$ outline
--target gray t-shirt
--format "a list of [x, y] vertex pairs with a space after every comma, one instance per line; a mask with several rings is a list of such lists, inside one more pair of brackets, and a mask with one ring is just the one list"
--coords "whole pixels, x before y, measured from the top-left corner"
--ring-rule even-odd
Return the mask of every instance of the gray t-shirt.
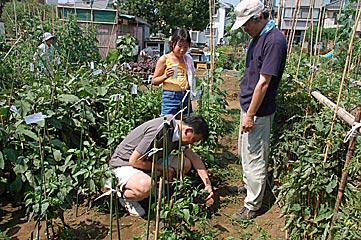
[[[157, 139], [157, 148], [163, 148], [163, 141], [164, 131], [163, 133], [164, 117], [165, 117], [168, 123], [170, 121], [169, 126], [167, 123], [167, 148], [169, 153], [173, 150], [177, 149], [179, 145], [179, 141], [172, 142], [172, 139], [176, 124], [177, 124], [172, 115], [166, 115], [166, 116], [157, 118], [144, 123], [133, 130], [127, 136], [117, 147], [109, 162], [109, 166], [112, 168], [115, 168], [123, 166], [130, 166], [129, 159], [135, 149], [141, 154], [148, 155], [149, 151], [154, 147], [154, 140]], [[161, 158], [163, 154], [163, 150], [156, 153]], [[153, 157], [147, 156], [147, 160], [151, 161]]]

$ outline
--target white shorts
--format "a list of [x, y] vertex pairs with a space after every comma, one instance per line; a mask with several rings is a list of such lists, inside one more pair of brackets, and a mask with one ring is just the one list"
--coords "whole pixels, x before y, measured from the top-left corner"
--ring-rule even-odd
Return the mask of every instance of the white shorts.
[[[137, 173], [142, 172], [140, 173], [144, 173], [145, 172], [140, 169], [138, 169], [131, 166], [124, 166], [113, 169], [113, 170], [117, 179], [117, 186], [119, 187], [119, 191], [123, 191], [124, 186], [129, 180], [129, 179]], [[172, 160], [178, 155], [171, 154], [168, 157], [168, 164], [170, 167]], [[163, 165], [163, 160], [161, 159], [158, 160], [158, 165]], [[159, 171], [157, 171], [157, 176], [159, 176], [161, 175]], [[178, 167], [174, 166], [175, 169], [178, 169], [176, 168]]]
[[131, 166], [124, 166], [113, 169], [113, 170], [115, 173], [117, 180], [117, 186], [118, 186], [120, 191], [123, 191], [123, 188], [124, 186], [129, 180], [132, 176], [139, 172], [144, 173], [144, 172]]

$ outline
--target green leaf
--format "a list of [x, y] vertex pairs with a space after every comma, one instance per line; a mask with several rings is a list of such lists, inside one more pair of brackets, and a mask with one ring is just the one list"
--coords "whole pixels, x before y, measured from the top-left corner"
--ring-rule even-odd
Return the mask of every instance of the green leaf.
[[3, 151], [5, 159], [8, 161], [12, 161], [12, 162], [16, 161], [17, 157], [17, 151], [13, 149], [11, 149], [5, 148]]
[[8, 113], [9, 111], [9, 109], [7, 108], [0, 108], [0, 115], [4, 115]]
[[20, 191], [22, 187], [22, 180], [21, 182], [20, 176], [16, 176], [16, 179], [11, 183], [9, 188], [11, 192], [12, 191], [15, 192], [20, 192]]
[[296, 211], [300, 211], [301, 209], [301, 205], [299, 204], [294, 204], [291, 209], [291, 210]]
[[69, 94], [63, 94], [58, 97], [59, 101], [66, 102], [75, 102], [79, 101], [79, 98], [77, 96]]
[[186, 221], [189, 222], [190, 217], [190, 213], [189, 209], [183, 209], [183, 214]]
[[337, 179], [334, 179], [330, 182], [329, 183], [326, 187], [326, 191], [327, 193], [331, 193], [336, 186], [337, 186]]
[[3, 154], [0, 150], [0, 169], [4, 169], [5, 163]]
[[79, 172], [75, 173], [73, 177], [77, 177], [78, 175], [82, 175], [82, 174], [86, 173], [87, 170], [85, 169], [80, 170]]
[[105, 96], [107, 93], [107, 88], [105, 87], [98, 87], [97, 92], [98, 90], [98, 95], [103, 96]]
[[91, 192], [94, 192], [95, 190], [95, 184], [93, 179], [90, 179], [89, 184], [89, 188]]
[[26, 129], [21, 129], [18, 131], [15, 132], [22, 135], [25, 135], [35, 140], [39, 139], [38, 138], [38, 136], [36, 135], [37, 134], [31, 131]]
[[58, 149], [61, 149], [62, 148], [64, 144], [61, 140], [57, 139], [52, 139], [51, 142], [52, 146], [53, 146]]
[[46, 212], [49, 206], [49, 202], [44, 202], [41, 206], [41, 215], [44, 215]]
[[60, 150], [55, 150], [53, 154], [55, 161], [61, 161], [62, 157], [62, 154]]
[[13, 167], [14, 172], [18, 175], [20, 175], [24, 173], [28, 170], [28, 166], [25, 159], [23, 157], [19, 157], [16, 161], [16, 164], [14, 168]]
[[334, 212], [330, 210], [330, 211], [327, 212], [319, 215], [313, 220], [315, 223], [322, 221], [326, 219], [330, 219], [332, 217], [333, 213]]

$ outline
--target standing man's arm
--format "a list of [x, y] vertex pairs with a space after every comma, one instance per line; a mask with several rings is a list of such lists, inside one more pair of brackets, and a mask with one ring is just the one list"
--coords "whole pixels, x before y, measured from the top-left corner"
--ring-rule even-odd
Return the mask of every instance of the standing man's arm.
[[265, 96], [270, 82], [272, 77], [272, 75], [262, 74], [260, 74], [260, 78], [258, 82], [254, 91], [250, 105], [245, 117], [243, 118], [242, 123], [242, 127], [241, 132], [247, 132], [251, 131], [254, 125], [254, 117], [258, 110]]
[[187, 157], [192, 163], [193, 168], [195, 169], [202, 180], [205, 186], [205, 188], [208, 192], [209, 194], [207, 198], [206, 197], [206, 201], [212, 198], [213, 198], [214, 195], [211, 182], [209, 178], [208, 173], [205, 166], [203, 162], [200, 158], [199, 155], [194, 152], [193, 151], [191, 148], [187, 148], [184, 152], [185, 157]]

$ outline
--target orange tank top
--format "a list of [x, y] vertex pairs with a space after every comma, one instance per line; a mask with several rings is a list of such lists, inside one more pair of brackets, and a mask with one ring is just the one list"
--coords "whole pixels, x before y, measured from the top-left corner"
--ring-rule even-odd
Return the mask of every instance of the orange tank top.
[[[186, 64], [184, 63], [176, 65], [178, 66], [177, 74], [177, 78], [173, 79], [172, 76], [166, 79], [163, 83], [163, 89], [165, 90], [178, 91], [184, 91], [189, 89], [189, 85], [188, 81], [187, 74]], [[166, 68], [171, 67], [176, 64], [173, 63], [168, 57], [168, 55], [166, 55]]]

